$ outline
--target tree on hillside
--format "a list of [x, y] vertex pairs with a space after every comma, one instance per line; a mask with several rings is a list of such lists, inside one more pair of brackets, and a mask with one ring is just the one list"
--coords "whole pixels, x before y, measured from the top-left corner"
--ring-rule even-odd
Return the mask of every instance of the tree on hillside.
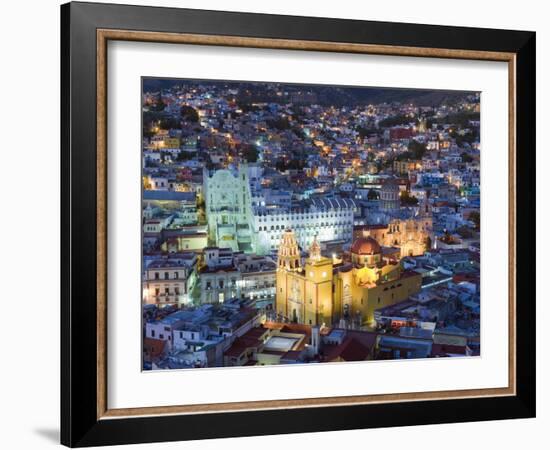
[[367, 197], [368, 200], [375, 200], [379, 199], [379, 194], [376, 190], [372, 189], [371, 188], [368, 192]]
[[180, 151], [177, 156], [177, 161], [186, 161], [193, 158], [194, 155], [190, 152], [182, 151]]
[[418, 160], [422, 159], [422, 158], [426, 152], [426, 144], [424, 144], [413, 140], [409, 143], [408, 148], [409, 152], [410, 152], [413, 159]]
[[395, 126], [409, 124], [412, 120], [409, 116], [405, 115], [399, 115], [395, 116], [389, 117], [388, 118], [380, 120], [378, 124], [379, 128], [387, 128]]
[[243, 150], [243, 156], [249, 164], [250, 163], [254, 163], [257, 161], [259, 153], [257, 147], [254, 145], [247, 145]]
[[183, 120], [190, 122], [198, 122], [199, 120], [199, 115], [197, 111], [192, 107], [187, 105], [183, 105], [180, 109], [180, 115]]
[[480, 224], [480, 215], [478, 211], [473, 211], [469, 214], [468, 219], [473, 222], [474, 222], [475, 226], [476, 229], [479, 230]]
[[424, 241], [425, 249], [426, 251], [430, 251], [432, 246], [432, 238], [431, 240], [430, 236], [427, 236]]
[[408, 191], [403, 191], [400, 196], [401, 204], [404, 206], [414, 206], [418, 204], [418, 200], [415, 196], [411, 196]]
[[277, 119], [273, 120], [268, 120], [267, 122], [268, 126], [269, 126], [276, 129], [280, 131], [282, 131], [290, 129], [290, 123], [287, 117], [278, 117]]
[[165, 109], [166, 105], [163, 101], [163, 100], [159, 98], [155, 103], [149, 106], [149, 110], [151, 111], [158, 112], [162, 111]]
[[458, 227], [456, 231], [462, 238], [467, 239], [473, 237], [473, 233], [472, 229], [467, 226], [463, 225], [463, 226]]

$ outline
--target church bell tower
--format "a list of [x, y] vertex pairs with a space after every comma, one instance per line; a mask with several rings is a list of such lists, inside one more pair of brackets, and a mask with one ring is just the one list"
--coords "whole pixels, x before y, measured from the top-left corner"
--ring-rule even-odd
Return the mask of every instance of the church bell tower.
[[301, 264], [300, 253], [294, 232], [290, 230], [286, 230], [283, 235], [281, 241], [278, 251], [278, 270], [297, 271], [301, 271]]

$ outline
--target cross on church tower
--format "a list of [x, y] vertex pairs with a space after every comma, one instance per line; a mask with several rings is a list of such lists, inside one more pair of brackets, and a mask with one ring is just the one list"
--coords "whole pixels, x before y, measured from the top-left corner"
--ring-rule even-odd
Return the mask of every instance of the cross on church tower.
[[313, 241], [309, 249], [309, 259], [312, 261], [320, 261], [321, 259], [321, 249], [320, 245], [317, 240], [317, 237], [315, 236]]

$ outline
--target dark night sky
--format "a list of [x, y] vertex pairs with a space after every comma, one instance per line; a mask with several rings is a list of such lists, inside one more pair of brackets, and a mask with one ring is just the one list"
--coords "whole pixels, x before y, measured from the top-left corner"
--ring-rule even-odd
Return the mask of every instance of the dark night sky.
[[[446, 101], [452, 101], [472, 93], [473, 92], [399, 88], [360, 87], [296, 84], [244, 81], [230, 81], [174, 79], [147, 78], [143, 77], [143, 92], [154, 92], [160, 89], [168, 89], [174, 86], [187, 86], [191, 88], [197, 85], [226, 86], [233, 88], [245, 87], [250, 88], [261, 95], [264, 88], [274, 84], [282, 90], [291, 92], [307, 90], [318, 95], [320, 103], [324, 103], [322, 98], [331, 104], [336, 99], [341, 98], [343, 104], [366, 103], [402, 102], [410, 102], [419, 105], [433, 106]], [[277, 101], [277, 99], [266, 98], [266, 101]]]

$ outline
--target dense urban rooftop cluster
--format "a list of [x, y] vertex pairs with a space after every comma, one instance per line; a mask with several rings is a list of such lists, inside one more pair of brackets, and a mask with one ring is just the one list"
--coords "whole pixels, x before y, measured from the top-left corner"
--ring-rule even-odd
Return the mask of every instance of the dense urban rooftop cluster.
[[143, 79], [142, 181], [143, 185], [143, 369], [163, 369], [480, 355], [480, 93], [297, 85], [268, 83]]

